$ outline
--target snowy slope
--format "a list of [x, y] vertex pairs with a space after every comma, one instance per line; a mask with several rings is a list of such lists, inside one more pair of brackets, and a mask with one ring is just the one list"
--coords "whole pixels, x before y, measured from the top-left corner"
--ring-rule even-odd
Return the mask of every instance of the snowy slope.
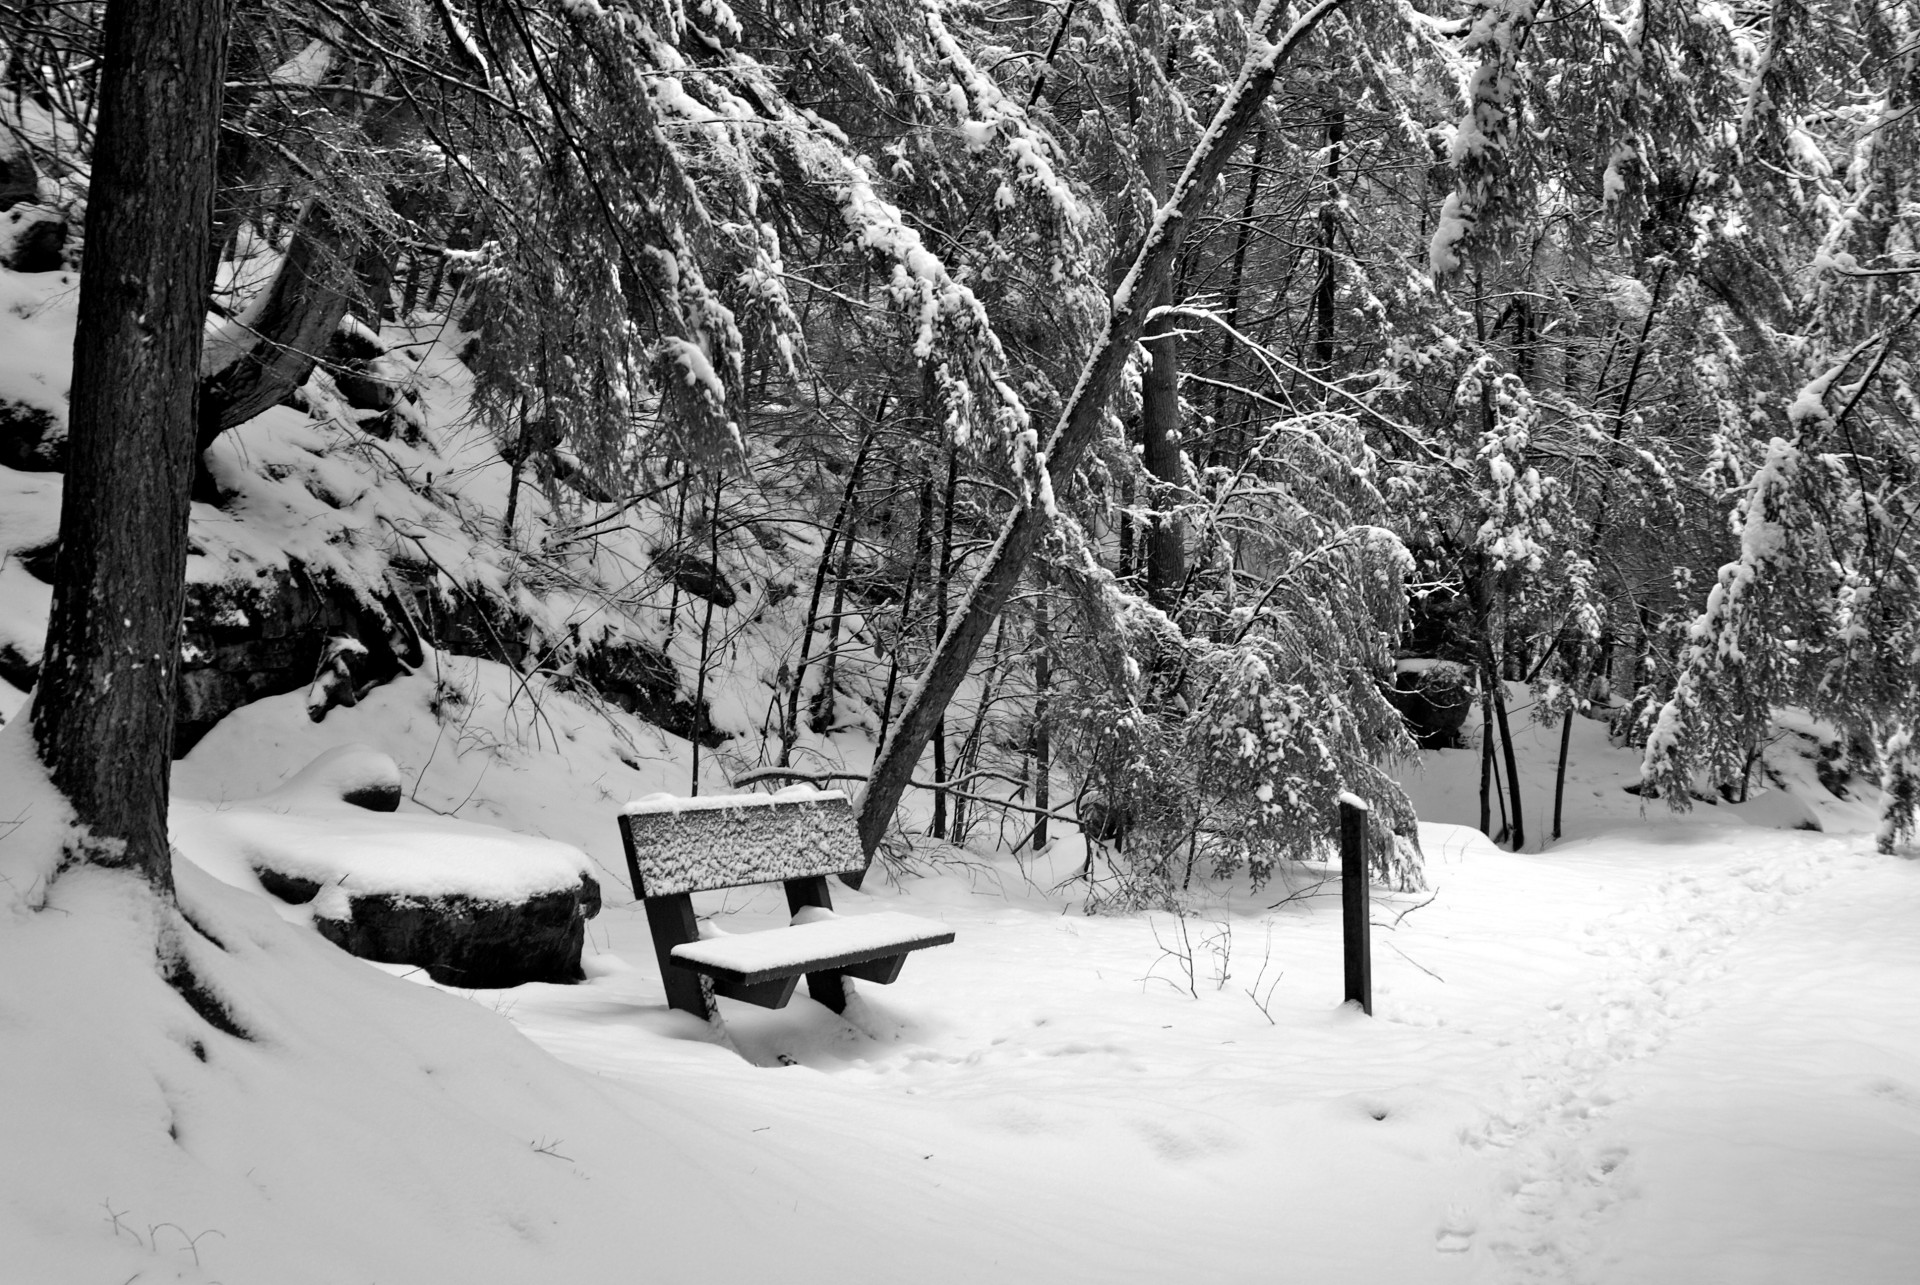
[[[955, 944], [915, 955], [894, 987], [861, 986], [844, 1019], [801, 997], [776, 1014], [724, 1002], [716, 1027], [667, 1010], [643, 916], [627, 889], [614, 816], [630, 800], [694, 783], [688, 742], [491, 661], [429, 654], [420, 669], [313, 723], [296, 692], [230, 714], [175, 769], [180, 916], [122, 877], [87, 869], [54, 879], [62, 813], [26, 755], [20, 692], [0, 694], [0, 1172], [0, 1283], [669, 1281], [1358, 1282], [1911, 1282], [1920, 1253], [1920, 961], [1920, 863], [1870, 856], [1871, 806], [1825, 793], [1794, 733], [1769, 752], [1774, 776], [1750, 803], [1642, 813], [1636, 755], [1577, 721], [1563, 842], [1546, 846], [1557, 732], [1520, 725], [1529, 853], [1505, 853], [1456, 823], [1475, 820], [1478, 755], [1434, 752], [1408, 784], [1425, 818], [1431, 894], [1375, 896], [1375, 1017], [1340, 1008], [1339, 912], [1327, 869], [1298, 866], [1277, 886], [1198, 888], [1185, 915], [1086, 916], [1078, 840], [1020, 859], [925, 846], [915, 866], [834, 894], [846, 916], [901, 910], [951, 925]], [[502, 826], [584, 850], [610, 901], [589, 929], [586, 984], [463, 993], [342, 955], [265, 895], [208, 821], [280, 786], [324, 750], [371, 744], [398, 764], [404, 815]], [[197, 511], [198, 574], [302, 553], [372, 579], [376, 538], [428, 547], [458, 577], [517, 593], [522, 569], [473, 533], [501, 509], [505, 470], [458, 417], [460, 372], [423, 339], [418, 378], [437, 438], [377, 476], [314, 453], [335, 431], [277, 411], [223, 446], [243, 501], [231, 512]], [[71, 302], [49, 278], [27, 312], [3, 310], [3, 391], [58, 410]], [[742, 612], [713, 676], [723, 726], [760, 726], [785, 625]], [[25, 550], [51, 535], [59, 478], [0, 469], [0, 542]], [[37, 651], [45, 588], [12, 562], [0, 567], [0, 639]], [[734, 932], [786, 921], [778, 890], [702, 894], [697, 904]], [[558, 630], [607, 624], [592, 602], [552, 591], [528, 600]], [[163, 978], [162, 958], [189, 969], [238, 1035], [213, 1027]], [[646, 552], [644, 529], [596, 550], [605, 580], [630, 577]], [[804, 741], [807, 763], [865, 762], [860, 735]], [[751, 761], [752, 746], [700, 756], [703, 793]], [[779, 573], [744, 547], [727, 566], [767, 584]]]
[[[847, 915], [897, 906], [954, 926], [957, 944], [916, 956], [893, 988], [864, 987], [844, 1020], [802, 998], [775, 1014], [727, 1002], [719, 1031], [666, 1009], [638, 907], [613, 905], [593, 924], [586, 984], [458, 994], [346, 958], [251, 895], [182, 869], [182, 906], [225, 950], [184, 929], [192, 960], [255, 1039], [243, 1042], [200, 1026], [151, 967], [150, 904], [112, 875], [63, 878], [44, 910], [11, 909], [0, 931], [6, 1154], [0, 1224], [19, 1280], [525, 1281], [554, 1279], [1161, 1281], [1174, 1272], [1210, 1281], [1910, 1280], [1920, 1232], [1894, 1213], [1920, 1195], [1920, 960], [1907, 929], [1920, 909], [1920, 865], [1868, 856], [1865, 839], [1689, 821], [1640, 824], [1568, 842], [1549, 856], [1509, 855], [1458, 829], [1429, 827], [1433, 899], [1384, 897], [1376, 907], [1376, 1018], [1339, 1009], [1338, 902], [1312, 884], [1219, 894], [1187, 919], [1067, 915], [1076, 854], [952, 864], [941, 874], [835, 898]], [[777, 893], [714, 896], [732, 930], [780, 921]]]

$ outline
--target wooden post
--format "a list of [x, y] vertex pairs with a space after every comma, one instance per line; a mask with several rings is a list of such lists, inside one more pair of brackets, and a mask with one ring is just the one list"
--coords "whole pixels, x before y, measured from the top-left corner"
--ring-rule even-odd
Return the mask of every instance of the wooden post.
[[1365, 828], [1369, 805], [1354, 795], [1344, 792], [1339, 798], [1345, 979], [1345, 1001], [1358, 1001], [1366, 1014], [1372, 1014], [1370, 942], [1369, 935], [1370, 913], [1368, 871]]

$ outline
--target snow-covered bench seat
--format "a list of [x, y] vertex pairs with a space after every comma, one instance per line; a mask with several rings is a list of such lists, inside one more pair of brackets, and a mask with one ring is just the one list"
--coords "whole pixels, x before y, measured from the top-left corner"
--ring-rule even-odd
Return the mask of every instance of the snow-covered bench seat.
[[[827, 876], [861, 873], [867, 867], [845, 793], [794, 787], [772, 795], [677, 797], [657, 794], [627, 805], [619, 819], [635, 896], [643, 899], [670, 1007], [711, 1018], [716, 994], [771, 1008], [785, 1007], [804, 974], [812, 998], [838, 1013], [846, 1007], [848, 977], [886, 985], [898, 977], [908, 952], [951, 942], [955, 933], [936, 921], [896, 912], [841, 917], [832, 912]], [[783, 883], [793, 922], [787, 927], [742, 934], [702, 934], [692, 906], [691, 894], [773, 882]]]

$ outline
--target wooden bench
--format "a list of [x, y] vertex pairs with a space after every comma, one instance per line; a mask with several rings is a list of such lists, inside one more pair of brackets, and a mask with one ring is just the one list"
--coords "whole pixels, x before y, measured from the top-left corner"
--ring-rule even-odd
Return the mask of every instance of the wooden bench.
[[[716, 1015], [714, 996], [725, 996], [768, 1008], [784, 1008], [804, 974], [811, 998], [836, 1012], [845, 1011], [848, 977], [885, 984], [898, 977], [908, 952], [951, 942], [955, 933], [938, 922], [892, 911], [841, 918], [832, 911], [827, 876], [863, 874], [868, 863], [859, 845], [851, 809], [843, 792], [794, 787], [774, 795], [675, 797], [657, 794], [627, 805], [619, 819], [634, 894], [644, 902], [669, 1006], [710, 1019]], [[741, 934], [700, 933], [691, 894], [773, 882], [783, 882], [792, 923], [787, 927]]]

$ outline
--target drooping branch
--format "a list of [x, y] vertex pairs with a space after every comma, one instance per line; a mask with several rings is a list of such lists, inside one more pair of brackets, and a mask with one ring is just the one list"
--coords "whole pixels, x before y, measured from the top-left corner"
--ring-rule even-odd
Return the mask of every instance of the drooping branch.
[[1178, 229], [1191, 224], [1213, 195], [1214, 185], [1266, 101], [1281, 66], [1310, 34], [1347, 0], [1320, 0], [1282, 33], [1280, 0], [1264, 0], [1254, 21], [1255, 43], [1230, 90], [1133, 254], [1131, 267], [1111, 298], [1109, 316], [1040, 455], [1033, 461], [1019, 506], [1008, 516], [968, 598], [943, 635], [907, 707], [880, 749], [870, 783], [858, 802], [858, 827], [865, 852], [875, 852], [923, 749], [1020, 576], [1047, 523], [1055, 477], [1071, 477], [1100, 433], [1131, 352], [1143, 333], [1154, 300], [1145, 285], [1170, 263], [1179, 246]]

